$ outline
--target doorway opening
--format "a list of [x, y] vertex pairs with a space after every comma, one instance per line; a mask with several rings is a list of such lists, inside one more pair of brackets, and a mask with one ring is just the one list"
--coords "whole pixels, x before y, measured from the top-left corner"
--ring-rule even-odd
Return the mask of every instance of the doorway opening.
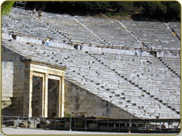
[[42, 82], [43, 84], [43, 78], [41, 77], [33, 76], [33, 84], [32, 99], [32, 117], [41, 117], [42, 115], [42, 98], [43, 86]]
[[48, 118], [52, 118], [60, 116], [59, 115], [59, 80], [48, 79]]

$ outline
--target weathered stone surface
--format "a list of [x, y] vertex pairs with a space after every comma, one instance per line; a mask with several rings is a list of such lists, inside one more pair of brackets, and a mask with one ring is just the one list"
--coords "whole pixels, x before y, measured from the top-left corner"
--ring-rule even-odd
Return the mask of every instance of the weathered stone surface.
[[73, 116], [77, 117], [83, 115], [87, 117], [95, 116], [96, 117], [102, 117], [121, 118], [137, 118], [128, 112], [123, 110], [109, 102], [99, 97], [76, 85], [67, 81], [64, 83], [66, 84], [65, 97], [66, 98], [65, 105], [65, 113], [69, 113]]
[[[157, 50], [156, 57], [165, 57], [164, 59], [179, 75], [180, 71], [179, 53], [180, 47], [180, 40], [171, 31], [171, 27], [179, 35], [178, 31], [180, 27], [178, 23], [168, 23], [133, 21], [121, 21], [106, 19], [98, 19], [90, 17], [83, 17], [45, 13], [44, 12], [42, 17], [43, 21], [39, 21], [36, 17], [27, 14], [25, 10], [13, 8], [12, 12], [8, 15], [2, 18], [2, 26], [3, 36], [2, 47], [3, 89], [2, 93], [3, 111], [9, 115], [13, 114], [22, 116], [22, 109], [29, 106], [29, 99], [28, 95], [23, 95], [30, 92], [25, 90], [29, 87], [29, 77], [26, 73], [30, 72], [29, 66], [24, 64], [22, 60], [30, 60], [60, 68], [67, 67], [66, 72], [66, 87], [69, 94], [65, 99], [67, 104], [66, 108], [67, 112], [76, 112], [71, 114], [76, 116], [80, 113], [88, 114], [88, 116], [121, 117], [121, 111], [124, 118], [132, 117], [147, 118], [155, 118], [159, 115], [159, 118], [179, 118], [179, 114], [175, 112], [180, 110], [180, 79], [173, 73], [161, 62], [156, 58], [150, 55], [149, 51], [153, 50]], [[44, 46], [43, 41], [48, 35], [51, 39], [50, 46]], [[143, 44], [146, 44], [149, 48], [144, 47]], [[172, 111], [173, 107], [176, 111]], [[82, 52], [87, 50], [87, 53]]]
[[[61, 68], [64, 64], [67, 68], [66, 73], [66, 80], [75, 84], [81, 87], [94, 95], [99, 97], [99, 99], [103, 99], [103, 103], [108, 102], [122, 109], [131, 113], [135, 116], [145, 118], [154, 118], [160, 115], [162, 119], [168, 117], [175, 118], [179, 116], [176, 113], [170, 109], [169, 109], [157, 101], [153, 98], [141, 91], [142, 88], [146, 90], [152, 94], [156, 89], [159, 90], [163, 88], [171, 88], [175, 89], [177, 94], [179, 91], [179, 79], [174, 74], [171, 81], [170, 71], [167, 70], [159, 60], [153, 57], [145, 57], [141, 56], [136, 57], [135, 55], [120, 55], [112, 54], [90, 55], [86, 54], [81, 51], [72, 50], [68, 49], [62, 49], [52, 48], [40, 45], [19, 44], [17, 41], [11, 42], [3, 40], [3, 46], [6, 45], [5, 48], [13, 48], [10, 46], [13, 46], [14, 51], [21, 53], [25, 52], [24, 57], [30, 58], [37, 61], [49, 63], [52, 65], [60, 66]], [[159, 92], [154, 95], [162, 100], [164, 99], [163, 94]], [[177, 82], [176, 86], [172, 86], [169, 83], [169, 79], [172, 84]], [[179, 106], [173, 105], [175, 109], [179, 111]], [[161, 109], [165, 109], [167, 111], [161, 112], [160, 108], [156, 108], [161, 106]], [[154, 109], [152, 108], [156, 109], [155, 112], [150, 113], [150, 109]], [[132, 105], [132, 103], [136, 103], [136, 106]], [[107, 116], [102, 114], [97, 116]], [[179, 105], [179, 101], [175, 104]], [[85, 106], [80, 105], [84, 109]], [[102, 109], [99, 113], [103, 113]], [[125, 78], [120, 77], [123, 75]], [[143, 93], [146, 95], [143, 97]], [[126, 93], [131, 91], [131, 93]], [[137, 88], [140, 86], [141, 88]], [[154, 103], [154, 105], [150, 103]]]
[[[163, 23], [155, 22], [133, 21], [121, 21], [110, 19], [102, 19], [90, 17], [86, 17], [74, 16], [74, 17], [67, 15], [61, 15], [43, 12], [43, 16], [41, 17], [43, 21], [39, 21], [36, 17], [29, 14], [24, 10], [16, 9], [18, 8], [13, 8], [12, 12], [6, 16], [2, 18], [3, 25], [2, 27], [3, 33], [8, 33], [8, 31], [13, 31], [20, 35], [25, 35], [28, 37], [45, 39], [48, 35], [51, 39], [50, 42], [54, 41], [59, 42], [65, 41], [76, 44], [99, 45], [105, 47], [123, 48], [121, 47], [130, 48], [145, 48], [142, 43], [143, 41], [149, 48], [156, 49], [164, 49], [166, 48], [172, 50], [180, 50], [180, 42], [178, 38], [172, 32], [173, 29], [180, 38], [180, 23]], [[25, 38], [22, 38], [22, 41], [25, 41]]]
[[[7, 97], [12, 98], [10, 97], [16, 98], [16, 102], [18, 103], [14, 104], [17, 106], [16, 109], [12, 107], [13, 106], [11, 102], [7, 106], [6, 104], [6, 109], [4, 106], [3, 109], [7, 111], [2, 113], [5, 114], [11, 114], [12, 116], [12, 109], [14, 113], [14, 115], [23, 115], [21, 114], [22, 110], [22, 101], [24, 85], [23, 80], [24, 82], [24, 74], [23, 70], [25, 69], [24, 65], [20, 60], [21, 56], [15, 53], [14, 53], [7, 49], [3, 48], [2, 51], [3, 52], [7, 52], [2, 54], [2, 62], [3, 72], [2, 76], [3, 80], [2, 85], [2, 90], [3, 88], [2, 95], [3, 96], [2, 100]], [[8, 110], [8, 106], [12, 105], [11, 107], [10, 113]], [[3, 106], [6, 102], [6, 99], [2, 104]]]
[[[149, 48], [156, 49], [165, 49], [165, 48], [169, 50], [169, 49], [174, 50], [180, 50], [180, 40], [175, 36], [173, 34], [170, 28], [163, 23], [155, 22], [135, 21], [131, 22], [132, 21], [121, 21], [124, 25], [128, 27], [134, 34], [135, 35], [139, 37], [143, 42], [147, 44]], [[180, 23], [176, 23], [179, 25], [177, 26], [176, 24], [176, 26], [180, 31]], [[172, 22], [171, 24], [173, 24]]]

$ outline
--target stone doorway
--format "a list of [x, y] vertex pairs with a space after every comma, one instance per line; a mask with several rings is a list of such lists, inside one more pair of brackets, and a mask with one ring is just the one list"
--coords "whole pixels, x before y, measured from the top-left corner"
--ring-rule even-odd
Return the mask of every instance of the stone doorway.
[[64, 73], [65, 75], [64, 67], [62, 71], [62, 69], [58, 69], [58, 67], [55, 67], [51, 65], [47, 65], [40, 63], [34, 62], [28, 63], [30, 62], [26, 62], [26, 66], [27, 68], [25, 72], [25, 86], [24, 97], [23, 114], [24, 116], [33, 117], [43, 117], [47, 118], [47, 117], [51, 118], [58, 117], [64, 117]]

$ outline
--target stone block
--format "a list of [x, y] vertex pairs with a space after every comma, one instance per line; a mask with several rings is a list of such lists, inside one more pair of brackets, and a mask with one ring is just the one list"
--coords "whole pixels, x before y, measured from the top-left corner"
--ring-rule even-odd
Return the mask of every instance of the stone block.
[[3, 33], [2, 34], [2, 38], [6, 39], [10, 39], [9, 34]]
[[22, 42], [28, 42], [28, 38], [26, 37], [21, 37], [20, 40]]
[[35, 43], [38, 44], [42, 44], [42, 40], [35, 39]]
[[33, 43], [37, 42], [36, 41], [34, 38], [28, 38], [28, 42]]
[[28, 128], [29, 125], [28, 120], [21, 120], [19, 123], [19, 127], [26, 128]]

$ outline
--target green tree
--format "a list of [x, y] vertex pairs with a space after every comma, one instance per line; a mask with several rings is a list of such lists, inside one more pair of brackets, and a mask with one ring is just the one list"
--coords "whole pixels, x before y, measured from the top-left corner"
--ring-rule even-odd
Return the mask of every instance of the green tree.
[[13, 5], [15, 2], [16, 1], [6, 1], [2, 3], [1, 8], [1, 15], [5, 15], [9, 13], [10, 13], [11, 10]]
[[118, 11], [116, 12], [122, 12], [120, 11], [127, 12], [125, 11], [129, 10], [133, 8], [133, 2], [129, 1], [130, 2], [124, 1], [113, 1], [115, 2], [110, 2], [112, 8], [114, 8]]
[[163, 4], [160, 2], [155, 2], [149, 1], [151, 2], [144, 2], [143, 9], [144, 14], [151, 16], [159, 16], [163, 14], [166, 14], [167, 12], [167, 7]]
[[172, 16], [171, 17], [171, 18], [175, 18], [179, 20], [180, 20], [180, 12], [181, 14], [180, 10], [181, 12], [181, 7], [179, 3], [177, 2], [172, 2], [168, 3], [167, 13]]
[[142, 2], [143, 9], [143, 13], [148, 16], [150, 17], [157, 18], [175, 19], [180, 20], [180, 7], [181, 7], [179, 3], [174, 1], [163, 1], [153, 2], [149, 1], [151, 2]]

